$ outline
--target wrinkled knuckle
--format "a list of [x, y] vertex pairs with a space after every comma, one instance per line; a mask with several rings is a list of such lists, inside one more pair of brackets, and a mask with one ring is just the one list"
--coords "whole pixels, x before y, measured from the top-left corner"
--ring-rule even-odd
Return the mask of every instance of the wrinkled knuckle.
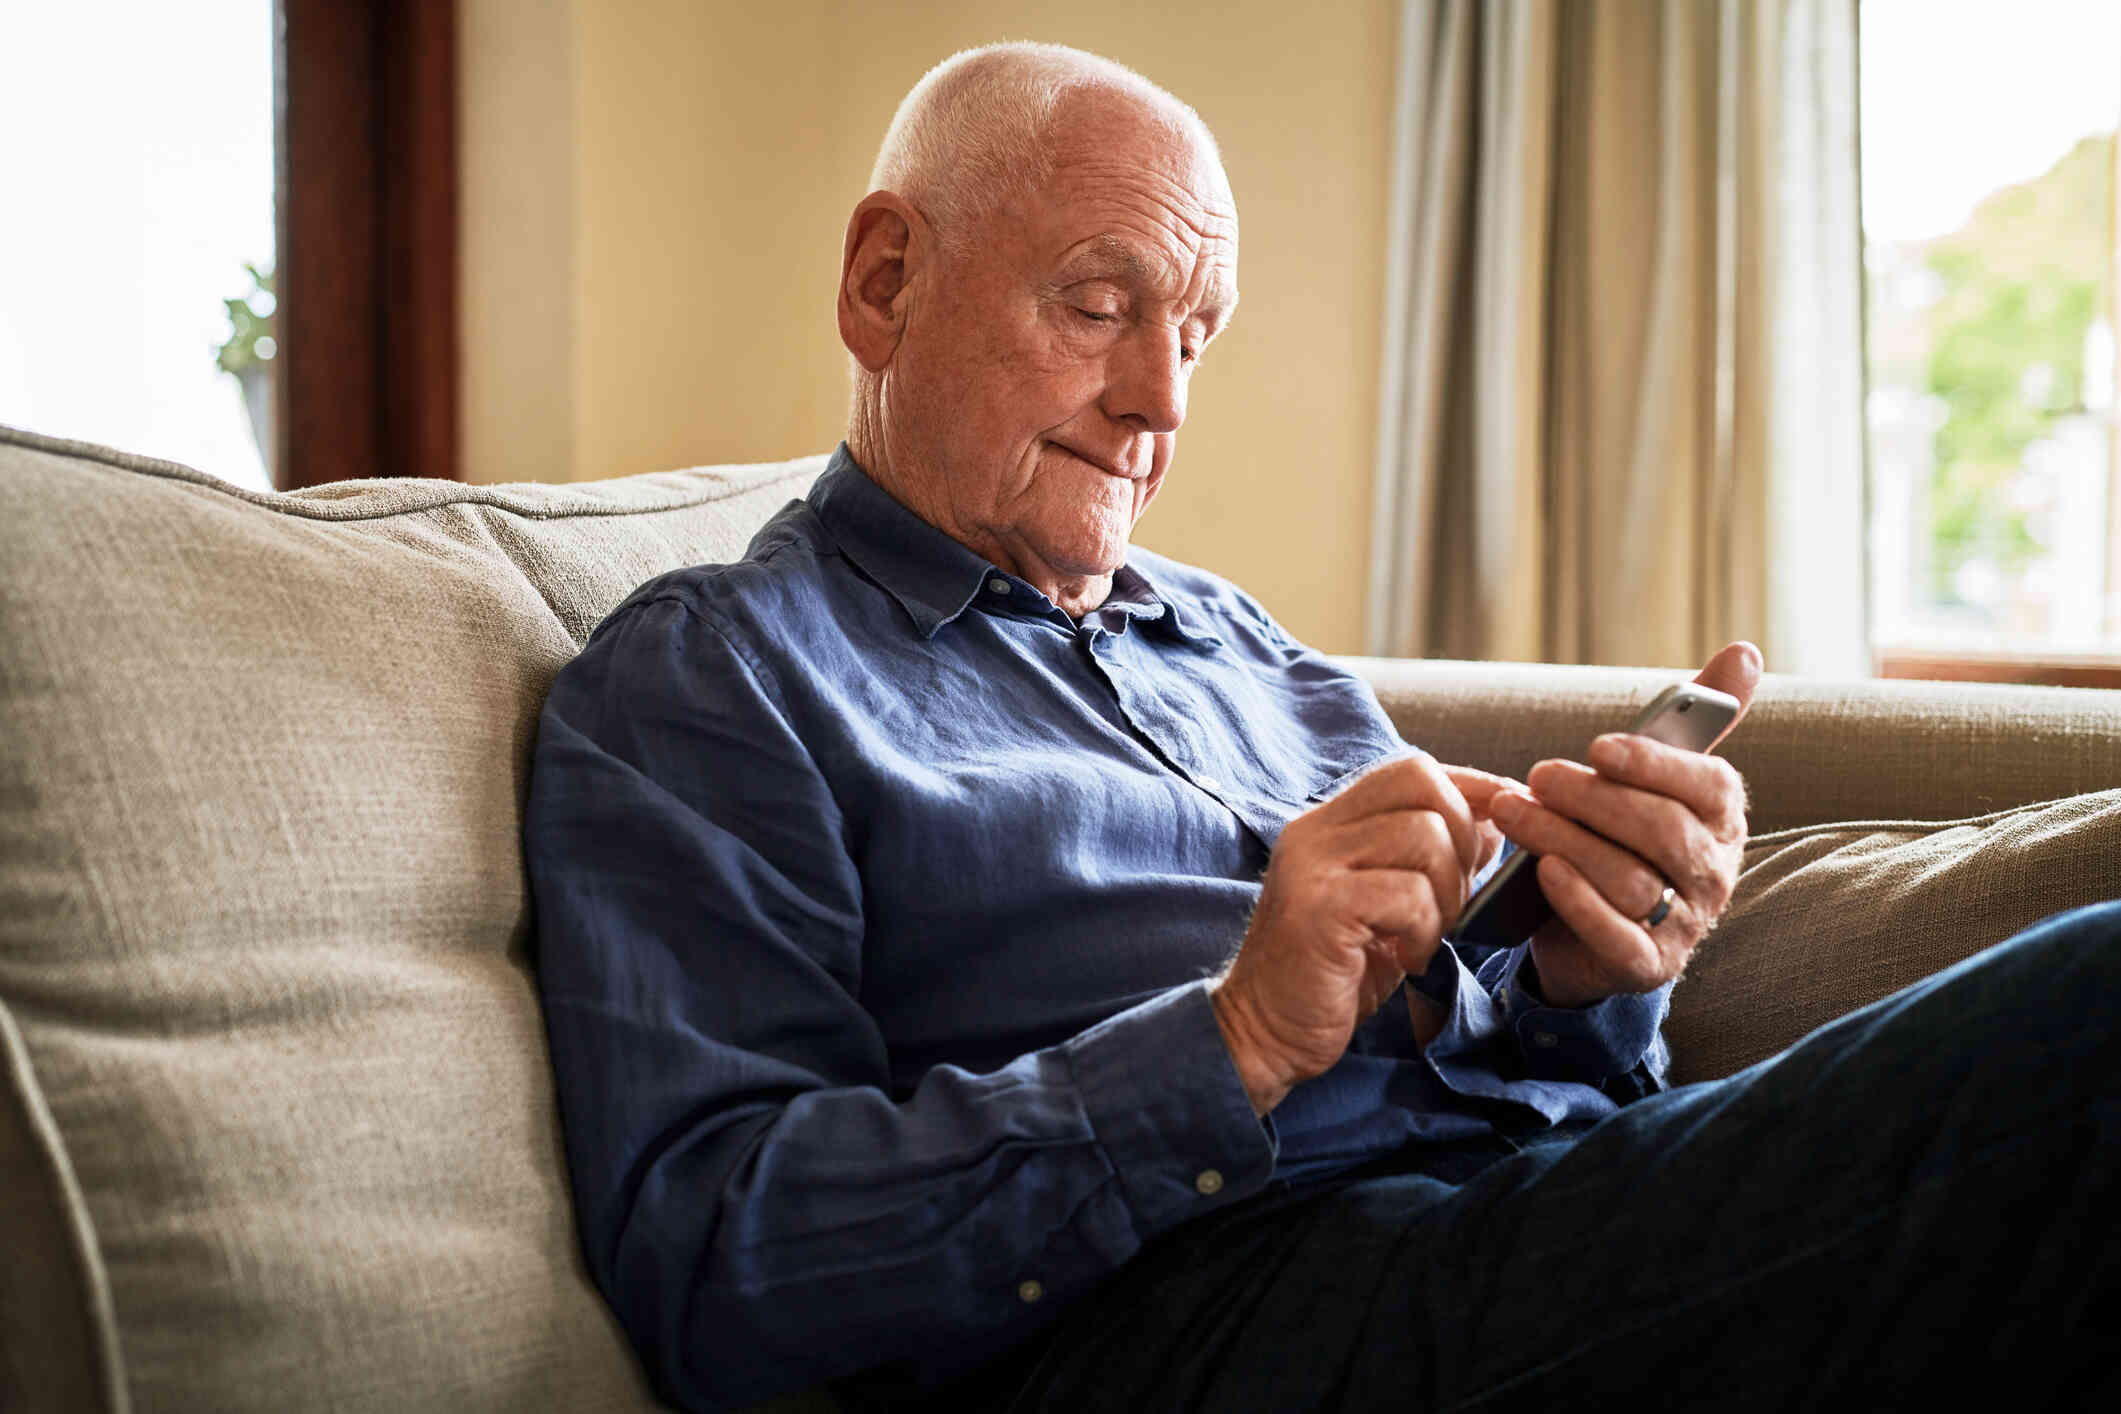
[[1424, 933], [1440, 915], [1441, 909], [1432, 880], [1426, 874], [1416, 873], [1407, 881], [1404, 907], [1411, 927]]
[[1377, 827], [1383, 838], [1393, 863], [1401, 863], [1415, 856], [1420, 847], [1421, 835], [1415, 813], [1408, 811], [1397, 811], [1377, 822]]
[[1711, 907], [1706, 911], [1710, 925], [1728, 907], [1735, 894], [1735, 878], [1723, 877], [1719, 883], [1711, 898]]
[[1717, 778], [1717, 783], [1724, 815], [1741, 830], [1749, 805], [1748, 789], [1744, 778], [1734, 766], [1720, 758], [1712, 758]]

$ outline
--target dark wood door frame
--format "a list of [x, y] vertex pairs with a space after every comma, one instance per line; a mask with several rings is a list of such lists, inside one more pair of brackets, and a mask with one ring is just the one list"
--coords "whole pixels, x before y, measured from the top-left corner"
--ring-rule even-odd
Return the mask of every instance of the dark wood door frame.
[[455, 4], [447, 0], [275, 0], [278, 359], [275, 480], [283, 490], [359, 476], [458, 477], [458, 277]]

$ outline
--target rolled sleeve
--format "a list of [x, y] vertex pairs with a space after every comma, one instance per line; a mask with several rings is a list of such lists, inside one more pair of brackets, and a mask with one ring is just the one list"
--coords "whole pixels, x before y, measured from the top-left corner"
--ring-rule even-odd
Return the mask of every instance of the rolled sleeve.
[[1529, 1078], [1603, 1085], [1641, 1070], [1654, 1088], [1661, 1086], [1666, 1059], [1660, 1030], [1669, 1004], [1671, 983], [1647, 993], [1614, 995], [1581, 1009], [1551, 1006], [1539, 993], [1528, 946], [1498, 954], [1493, 964], [1497, 975], [1485, 986], [1501, 1023], [1515, 1038]]
[[1670, 987], [1649, 994], [1614, 996], [1582, 1010], [1550, 1006], [1535, 992], [1528, 945], [1493, 951], [1470, 964], [1449, 942], [1438, 949], [1428, 969], [1408, 983], [1446, 1011], [1446, 1021], [1423, 1053], [1431, 1070], [1451, 1091], [1468, 1098], [1529, 1108], [1549, 1123], [1602, 1116], [1616, 1104], [1663, 1088], [1667, 1056], [1660, 1029]]

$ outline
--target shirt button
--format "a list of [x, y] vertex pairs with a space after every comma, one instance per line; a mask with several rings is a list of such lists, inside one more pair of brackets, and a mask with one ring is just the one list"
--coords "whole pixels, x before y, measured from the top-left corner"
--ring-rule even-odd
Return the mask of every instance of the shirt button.
[[1220, 1192], [1224, 1185], [1223, 1176], [1216, 1170], [1211, 1168], [1202, 1171], [1196, 1178], [1195, 1183], [1196, 1190], [1203, 1196], [1212, 1196]]
[[994, 578], [987, 582], [988, 591], [997, 595], [1008, 595], [1011, 591], [1011, 585], [1006, 579]]
[[1026, 1304], [1036, 1303], [1043, 1298], [1043, 1285], [1035, 1279], [1028, 1279], [1019, 1284], [1017, 1291], [1020, 1301]]
[[1558, 1037], [1553, 1032], [1541, 1030], [1533, 1032], [1532, 1039], [1535, 1045], [1542, 1048], [1555, 1048], [1559, 1043]]
[[1208, 775], [1202, 775], [1196, 778], [1201, 789], [1213, 792], [1220, 792], [1223, 788], [1222, 782], [1218, 778]]

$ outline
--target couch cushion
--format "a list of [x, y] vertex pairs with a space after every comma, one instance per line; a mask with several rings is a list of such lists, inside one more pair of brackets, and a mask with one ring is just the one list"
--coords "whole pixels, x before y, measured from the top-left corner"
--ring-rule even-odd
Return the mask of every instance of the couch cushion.
[[636, 476], [583, 488], [360, 481], [287, 496], [247, 494], [180, 467], [0, 428], [0, 1042], [0, 1201], [37, 1235], [0, 1265], [0, 1405], [105, 1408], [634, 1409], [652, 1404], [622, 1337], [582, 1275], [536, 998], [517, 829], [535, 715], [550, 677], [609, 608], [646, 577], [687, 563], [734, 558], [771, 509], [803, 491], [824, 460]]
[[2060, 910], [2121, 897], [2121, 789], [2109, 789], [1956, 821], [1867, 821], [1801, 827], [1758, 836], [1750, 841], [1734, 900], [1675, 991], [1666, 1033], [1674, 1053], [1674, 1078], [1681, 1082], [1722, 1076], [1773, 1054], [1817, 1026], [1919, 980]]

